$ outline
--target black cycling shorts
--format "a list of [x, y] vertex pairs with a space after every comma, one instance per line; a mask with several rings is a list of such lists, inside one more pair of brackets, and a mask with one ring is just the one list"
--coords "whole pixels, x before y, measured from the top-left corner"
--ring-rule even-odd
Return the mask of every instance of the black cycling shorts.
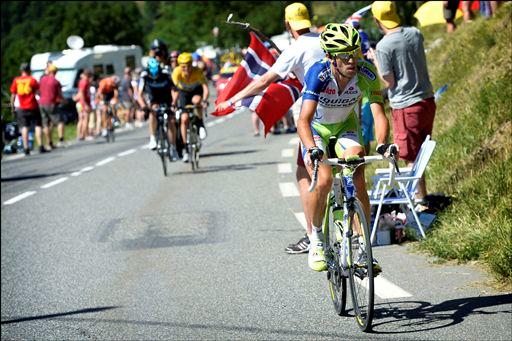
[[179, 91], [178, 102], [179, 100], [178, 105], [180, 108], [184, 108], [187, 105], [192, 104], [192, 98], [196, 95], [202, 96], [203, 94], [203, 89], [202, 85], [201, 85], [196, 87], [191, 91], [187, 92], [189, 91], [177, 90]]

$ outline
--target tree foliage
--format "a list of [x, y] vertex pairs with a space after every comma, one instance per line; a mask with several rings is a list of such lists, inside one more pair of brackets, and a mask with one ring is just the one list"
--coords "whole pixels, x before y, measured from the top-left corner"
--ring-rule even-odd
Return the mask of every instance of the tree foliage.
[[[66, 38], [71, 35], [79, 35], [84, 38], [86, 47], [99, 44], [140, 45], [146, 51], [151, 40], [155, 38], [163, 39], [172, 50], [193, 51], [203, 45], [214, 45], [223, 49], [235, 47], [246, 47], [249, 42], [249, 34], [241, 26], [225, 24], [229, 14], [233, 13], [233, 20], [248, 23], [269, 37], [281, 33], [285, 30], [284, 21], [284, 8], [293, 1], [128, 1], [124, 2], [104, 1], [2, 1], [1, 6], [1, 65], [2, 89], [6, 89], [13, 77], [18, 74], [18, 67], [21, 62], [29, 62], [31, 56], [37, 53], [67, 49]], [[339, 2], [303, 1], [309, 10], [314, 25], [320, 26], [330, 22], [342, 22], [355, 11], [371, 3], [371, 1], [347, 1]], [[397, 2], [399, 14], [404, 20], [404, 24], [414, 24], [412, 15], [422, 1]], [[361, 25], [369, 34], [372, 40], [377, 41], [380, 37], [380, 33], [370, 19], [371, 15], [367, 14]], [[212, 31], [215, 26], [219, 28], [219, 37], [214, 37]]]
[[32, 55], [43, 52], [67, 49], [66, 38], [71, 35], [78, 35], [85, 39], [85, 46], [93, 46], [99, 44], [142, 45], [144, 41], [144, 34], [139, 11], [135, 3], [105, 2], [86, 1], [78, 2], [58, 1], [54, 2], [46, 1], [21, 1], [17, 2], [2, 2], [2, 35], [1, 42], [2, 88], [9, 84], [12, 78], [18, 74], [17, 69], [21, 62], [29, 62]]

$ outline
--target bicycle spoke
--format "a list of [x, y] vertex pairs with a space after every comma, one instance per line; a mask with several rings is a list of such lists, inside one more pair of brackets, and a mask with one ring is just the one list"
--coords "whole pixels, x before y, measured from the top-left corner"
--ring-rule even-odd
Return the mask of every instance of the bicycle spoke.
[[355, 316], [359, 326], [364, 331], [368, 331], [371, 327], [371, 323], [373, 318], [374, 302], [374, 281], [372, 260], [373, 260], [368, 226], [360, 203], [356, 200], [354, 210], [349, 218], [349, 222], [354, 232], [354, 237], [349, 241], [350, 247], [350, 274], [349, 279]]
[[330, 216], [326, 216], [324, 233], [326, 237], [326, 257], [328, 264], [328, 269], [327, 273], [328, 285], [331, 299], [333, 303], [336, 313], [341, 316], [345, 313], [346, 305], [346, 294], [347, 290], [346, 277], [343, 272], [340, 255], [341, 242], [341, 232], [339, 223], [334, 223], [333, 216], [330, 206], [326, 213]]

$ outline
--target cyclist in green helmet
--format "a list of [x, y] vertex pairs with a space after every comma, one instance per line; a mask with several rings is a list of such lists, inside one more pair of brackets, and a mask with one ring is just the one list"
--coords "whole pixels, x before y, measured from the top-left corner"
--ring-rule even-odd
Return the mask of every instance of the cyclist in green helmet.
[[[312, 160], [325, 158], [326, 147], [330, 136], [335, 136], [339, 139], [336, 148], [339, 157], [364, 156], [364, 151], [360, 123], [354, 110], [364, 92], [369, 98], [374, 119], [379, 153], [383, 154], [388, 151], [390, 145], [386, 143], [388, 135], [389, 123], [385, 115], [378, 77], [373, 65], [363, 60], [361, 52], [361, 40], [358, 32], [351, 25], [334, 23], [329, 23], [320, 36], [320, 44], [327, 57], [315, 63], [306, 74], [302, 108], [298, 122], [298, 133], [301, 140], [303, 157], [309, 173], [312, 174]], [[321, 228], [327, 197], [332, 185], [332, 174], [330, 166], [320, 165], [317, 186], [311, 196], [310, 208], [313, 213], [313, 226], [310, 238], [311, 244], [308, 260], [309, 266], [316, 271], [324, 271], [326, 266]], [[368, 222], [370, 217], [370, 206], [364, 178], [364, 168], [359, 166], [353, 177], [358, 199], [362, 202]], [[375, 263], [376, 274], [381, 268]]]

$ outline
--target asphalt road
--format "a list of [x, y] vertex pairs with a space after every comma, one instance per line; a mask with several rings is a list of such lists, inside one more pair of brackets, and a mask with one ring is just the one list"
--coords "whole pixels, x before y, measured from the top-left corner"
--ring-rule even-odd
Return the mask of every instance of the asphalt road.
[[116, 339], [145, 340], [168, 339], [294, 339], [317, 340], [392, 339], [424, 340], [512, 340], [512, 295], [494, 293], [482, 284], [489, 277], [472, 266], [436, 265], [431, 258], [410, 251], [406, 244], [376, 247], [374, 252], [385, 270], [377, 283], [376, 311], [373, 334], [361, 334], [352, 316], [337, 317], [329, 299], [325, 275], [307, 269], [307, 254], [289, 255], [284, 252], [285, 245], [298, 240], [305, 231], [297, 218], [302, 212], [298, 196], [284, 184], [294, 184], [296, 135], [271, 135], [266, 138], [252, 136], [250, 116], [243, 113], [222, 119], [208, 117], [208, 137], [203, 148], [198, 172], [192, 173], [190, 165], [179, 162], [170, 164], [170, 176], [164, 177], [157, 153], [146, 149], [147, 128], [119, 133], [115, 143], [107, 144], [102, 140], [80, 143], [42, 155], [3, 159], [1, 165], [1, 339]]

